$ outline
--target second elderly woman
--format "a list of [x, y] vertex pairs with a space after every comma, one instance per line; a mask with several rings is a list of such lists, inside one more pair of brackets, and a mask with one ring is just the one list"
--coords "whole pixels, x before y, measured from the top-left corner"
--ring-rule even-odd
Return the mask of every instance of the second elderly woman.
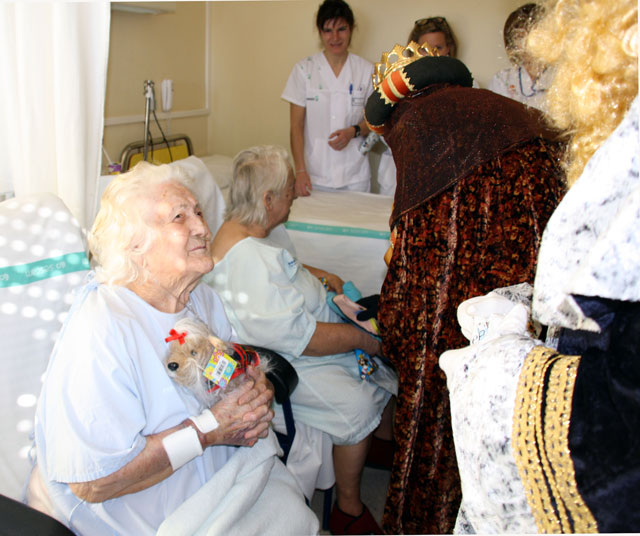
[[[333, 534], [382, 533], [360, 497], [360, 480], [372, 433], [376, 429], [396, 387], [396, 375], [381, 363], [378, 370], [365, 381], [360, 378], [355, 349], [361, 349], [371, 356], [380, 355], [380, 342], [363, 330], [342, 322], [326, 301], [327, 292], [318, 277], [325, 277], [331, 289], [341, 292], [342, 279], [318, 269], [304, 267], [297, 259], [282, 223], [286, 222], [295, 195], [294, 176], [284, 148], [263, 146], [244, 150], [234, 159], [233, 178], [225, 220], [214, 239], [212, 250], [215, 266], [213, 272], [205, 278], [220, 294], [232, 324], [243, 342], [272, 349], [290, 360], [299, 375], [299, 383], [291, 398], [295, 420], [329, 434], [332, 440], [337, 500], [331, 515], [330, 528]], [[391, 415], [388, 409], [385, 419]]]

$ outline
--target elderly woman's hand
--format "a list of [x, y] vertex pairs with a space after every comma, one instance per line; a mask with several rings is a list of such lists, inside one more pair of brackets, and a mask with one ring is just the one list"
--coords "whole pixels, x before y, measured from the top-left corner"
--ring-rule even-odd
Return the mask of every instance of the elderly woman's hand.
[[226, 396], [210, 408], [219, 424], [218, 429], [203, 435], [205, 440], [201, 440], [203, 447], [218, 444], [245, 446], [253, 446], [259, 438], [267, 437], [269, 424], [275, 415], [271, 407], [274, 394], [273, 387], [263, 372], [252, 367], [248, 367], [246, 372], [248, 377], [246, 382]]
[[241, 403], [246, 403], [256, 408], [243, 416], [244, 422], [255, 423], [252, 428], [245, 433], [245, 440], [255, 439], [254, 443], [259, 438], [266, 437], [269, 425], [274, 416], [274, 412], [271, 408], [274, 397], [274, 387], [268, 379], [263, 371], [252, 367], [247, 367], [247, 375], [254, 380], [254, 388], [238, 401]]
[[302, 353], [311, 356], [321, 356], [347, 352], [359, 349], [371, 356], [383, 356], [382, 347], [381, 342], [364, 330], [351, 324], [343, 323], [337, 323], [317, 322], [315, 330], [307, 346]]
[[313, 275], [322, 281], [323, 279], [328, 291], [329, 290], [340, 294], [344, 291], [343, 290], [344, 281], [338, 276], [325, 270], [308, 265], [304, 264], [303, 266]]
[[334, 274], [327, 272], [326, 273], [325, 277], [328, 290], [338, 293], [336, 294], [342, 294], [343, 290], [344, 281], [340, 277]]

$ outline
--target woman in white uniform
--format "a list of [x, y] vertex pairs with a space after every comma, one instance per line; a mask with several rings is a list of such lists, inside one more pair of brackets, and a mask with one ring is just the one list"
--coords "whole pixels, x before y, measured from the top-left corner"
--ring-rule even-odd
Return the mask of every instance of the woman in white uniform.
[[426, 43], [437, 51], [440, 56], [446, 56], [457, 57], [457, 43], [452, 30], [447, 21], [444, 17], [432, 17], [420, 19], [415, 21], [414, 26], [408, 38], [407, 43], [413, 41], [421, 45]]
[[281, 97], [290, 103], [290, 133], [292, 154], [295, 165], [297, 196], [308, 196], [314, 187], [325, 190], [336, 190], [369, 191], [371, 175], [368, 156], [358, 151], [365, 135], [369, 132], [364, 119], [364, 105], [372, 90], [373, 64], [348, 51], [354, 25], [353, 13], [347, 3], [342, 0], [325, 0], [319, 8], [315, 21], [325, 50], [300, 61], [294, 66]]
[[541, 14], [539, 4], [529, 3], [520, 7], [511, 13], [505, 23], [503, 33], [505, 50], [512, 65], [507, 68], [496, 73], [487, 88], [494, 92], [540, 110], [544, 111], [546, 92], [552, 80], [552, 71], [533, 61], [525, 52], [522, 45], [523, 40], [527, 35], [529, 30]]

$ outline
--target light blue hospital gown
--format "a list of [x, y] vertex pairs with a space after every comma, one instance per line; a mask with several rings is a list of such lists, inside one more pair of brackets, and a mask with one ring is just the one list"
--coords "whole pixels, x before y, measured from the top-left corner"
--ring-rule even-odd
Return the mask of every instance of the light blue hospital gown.
[[[176, 425], [200, 410], [196, 398], [171, 381], [164, 368], [163, 361], [168, 348], [165, 338], [177, 320], [192, 313], [186, 310], [176, 314], [160, 312], [126, 288], [91, 284], [85, 287], [83, 298], [77, 298], [52, 356], [37, 409], [35, 433], [38, 466], [43, 476], [49, 496], [61, 519], [77, 533], [95, 536], [121, 534], [152, 535], [165, 518], [193, 494], [221, 468], [235, 451], [235, 447], [219, 446], [209, 448], [165, 479], [149, 488], [100, 503], [89, 504], [75, 497], [66, 482], [91, 481], [113, 473], [135, 458], [145, 446], [145, 437]], [[222, 338], [228, 339], [233, 335], [221, 302], [212, 290], [202, 283], [191, 293], [189, 307]]]
[[289, 251], [270, 239], [246, 238], [234, 245], [204, 280], [216, 290], [222, 299], [230, 321], [242, 342], [268, 348], [280, 353], [292, 363], [300, 378], [291, 400], [295, 419], [328, 433], [336, 445], [354, 444], [365, 438], [378, 426], [381, 414], [390, 397], [397, 389], [397, 380], [394, 372], [383, 365], [366, 381], [360, 380], [356, 357], [353, 352], [316, 357], [302, 355], [316, 329], [316, 322], [340, 322], [339, 316], [326, 304], [326, 291], [320, 281], [301, 265]]

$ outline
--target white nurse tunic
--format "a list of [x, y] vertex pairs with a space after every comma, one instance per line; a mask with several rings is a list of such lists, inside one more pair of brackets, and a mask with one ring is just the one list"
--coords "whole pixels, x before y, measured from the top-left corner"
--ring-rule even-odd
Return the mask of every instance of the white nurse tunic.
[[343, 150], [337, 151], [328, 146], [329, 136], [332, 132], [360, 123], [364, 116], [364, 106], [373, 89], [372, 82], [373, 64], [356, 55], [350, 53], [338, 77], [336, 77], [323, 52], [302, 59], [294, 66], [281, 96], [286, 101], [306, 108], [305, 119], [305, 153], [306, 167], [313, 185], [333, 189], [353, 189], [349, 186], [360, 185], [359, 191], [369, 191], [371, 174], [368, 157], [360, 153], [359, 148], [363, 140], [359, 137], [352, 139]]

